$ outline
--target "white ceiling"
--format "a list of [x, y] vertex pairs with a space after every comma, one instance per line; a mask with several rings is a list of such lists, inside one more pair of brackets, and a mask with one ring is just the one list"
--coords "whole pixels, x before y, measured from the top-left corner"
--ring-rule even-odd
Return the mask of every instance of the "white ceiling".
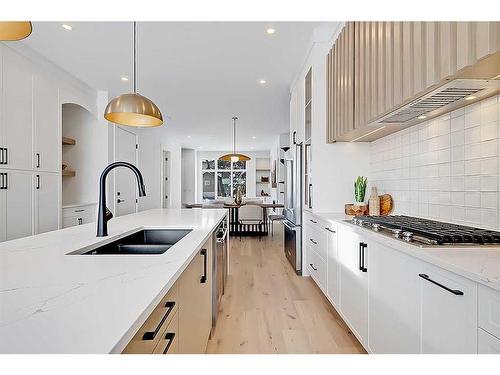
[[[231, 148], [231, 117], [235, 114], [238, 118], [238, 150], [263, 150], [271, 148], [275, 135], [288, 131], [289, 103], [289, 86], [301, 68], [313, 38], [313, 30], [318, 27], [334, 29], [335, 23], [294, 22], [141, 22], [137, 24], [138, 40], [138, 91], [153, 100], [160, 108], [166, 119], [164, 127], [166, 137], [177, 137], [183, 146], [211, 150], [225, 150]], [[73, 27], [73, 31], [66, 31], [61, 26], [61, 22], [34, 22], [32, 35], [25, 41], [27, 45], [94, 88], [109, 91], [112, 97], [131, 90], [132, 80], [131, 67], [132, 25], [126, 22], [65, 22]], [[268, 35], [265, 30], [272, 25], [276, 30], [276, 34]], [[121, 81], [122, 76], [130, 77], [129, 83]], [[260, 78], [268, 81], [264, 86], [259, 83]]]

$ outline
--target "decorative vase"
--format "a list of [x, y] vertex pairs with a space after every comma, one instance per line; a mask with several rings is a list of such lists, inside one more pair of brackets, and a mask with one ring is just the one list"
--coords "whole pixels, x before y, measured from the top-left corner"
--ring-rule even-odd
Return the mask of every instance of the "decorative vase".
[[240, 205], [242, 203], [242, 199], [241, 188], [239, 185], [236, 190], [236, 193], [234, 199], [236, 205]]

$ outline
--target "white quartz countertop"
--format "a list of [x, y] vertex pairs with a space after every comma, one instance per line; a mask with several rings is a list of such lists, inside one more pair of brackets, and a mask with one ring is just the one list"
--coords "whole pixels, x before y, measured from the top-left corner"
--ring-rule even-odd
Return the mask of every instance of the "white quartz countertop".
[[[7, 242], [0, 243], [0, 353], [105, 353], [121, 351], [160, 300], [181, 274], [227, 212], [222, 209], [204, 210], [182, 209], [155, 209], [112, 219], [108, 224], [109, 237], [96, 238], [96, 223], [92, 223]], [[67, 253], [109, 242], [144, 228], [193, 229], [190, 233], [163, 254], [155, 255], [67, 255]]]
[[396, 239], [390, 236], [375, 232], [369, 229], [360, 227], [347, 222], [343, 213], [313, 213], [313, 215], [325, 221], [334, 222], [354, 228], [367, 237], [400, 251], [442, 268], [450, 271], [500, 291], [500, 247], [496, 246], [452, 246], [422, 247]]

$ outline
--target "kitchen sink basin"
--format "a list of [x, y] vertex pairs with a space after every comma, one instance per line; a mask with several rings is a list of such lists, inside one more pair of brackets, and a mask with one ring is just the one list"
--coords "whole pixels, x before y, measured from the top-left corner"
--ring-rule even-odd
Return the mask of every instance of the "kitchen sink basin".
[[188, 234], [192, 229], [145, 229], [121, 238], [112, 242], [85, 252], [77, 251], [68, 254], [71, 255], [124, 255], [137, 254], [141, 255], [156, 254], [162, 254]]

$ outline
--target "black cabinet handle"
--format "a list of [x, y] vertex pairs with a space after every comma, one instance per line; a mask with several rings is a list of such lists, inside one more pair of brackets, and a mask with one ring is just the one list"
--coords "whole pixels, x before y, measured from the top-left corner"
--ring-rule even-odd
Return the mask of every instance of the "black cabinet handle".
[[463, 295], [465, 294], [461, 291], [456, 289], [451, 289], [433, 280], [426, 274], [419, 274], [419, 278], [420, 277], [442, 288], [455, 295]]
[[359, 270], [363, 272], [367, 272], [367, 268], [365, 266], [365, 253], [364, 251], [367, 246], [368, 245], [360, 241], [359, 246]]
[[200, 253], [203, 255], [204, 259], [204, 273], [202, 277], [200, 279], [200, 283], [206, 283], [207, 279], [207, 251], [206, 249], [202, 249]]
[[332, 233], [336, 233], [336, 231], [329, 228], [330, 227], [325, 227], [326, 230]]
[[168, 340], [168, 343], [163, 352], [163, 354], [167, 354], [168, 351], [175, 337], [175, 333], [171, 332], [167, 332], [165, 336], [165, 340]]
[[175, 302], [171, 301], [167, 301], [169, 302], [166, 302], [165, 306], [167, 309], [166, 313], [164, 315], [158, 324], [154, 331], [149, 331], [144, 333], [143, 338], [143, 340], [154, 340], [154, 339], [158, 333], [164, 323], [174, 308], [175, 304]]
[[7, 189], [6, 180], [7, 173], [0, 173], [0, 190], [4, 190]]
[[312, 208], [312, 203], [311, 192], [312, 184], [309, 184], [308, 189], [308, 208]]
[[318, 222], [316, 221], [315, 221], [311, 219], [310, 218], [310, 222], [311, 222], [315, 224]]
[[36, 168], [40, 168], [40, 153], [36, 153]]
[[294, 131], [293, 134], [293, 144], [297, 144], [296, 139], [296, 133], [298, 132]]
[[311, 238], [310, 237], [310, 241], [314, 244], [317, 245], [317, 241], [316, 241]]
[[8, 148], [3, 148], [3, 153], [2, 151], [3, 156], [2, 158], [3, 164], [8, 164]]
[[317, 271], [317, 268], [314, 267], [312, 263], [310, 263], [311, 268], [316, 271]]
[[37, 190], [40, 189], [40, 176], [38, 173], [36, 176], [36, 188]]
[[4, 164], [4, 156], [3, 158], [4, 148], [2, 147], [0, 147], [0, 165]]
[[82, 225], [83, 223], [83, 219], [82, 218], [78, 218], [78, 225]]

